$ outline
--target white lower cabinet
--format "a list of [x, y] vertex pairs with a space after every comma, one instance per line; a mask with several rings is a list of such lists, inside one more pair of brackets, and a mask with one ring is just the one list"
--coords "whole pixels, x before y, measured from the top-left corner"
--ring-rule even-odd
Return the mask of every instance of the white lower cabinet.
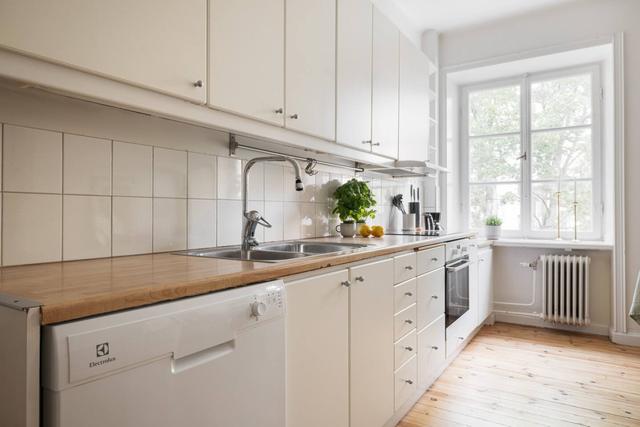
[[395, 397], [395, 403], [394, 410], [398, 410], [408, 399], [416, 393], [417, 389], [417, 357], [413, 356], [406, 364], [396, 371], [395, 376], [395, 385], [394, 389]]
[[444, 267], [439, 269], [423, 275], [417, 278], [417, 292], [418, 296], [417, 309], [418, 330], [420, 330], [432, 322], [445, 312], [445, 292], [444, 288], [445, 274]]
[[287, 283], [287, 319], [286, 323], [287, 343], [287, 427], [324, 427], [328, 426], [349, 427], [349, 288], [345, 286], [349, 277], [347, 269]]
[[445, 315], [441, 314], [434, 322], [418, 333], [417, 343], [418, 353], [418, 384], [423, 387], [429, 386], [439, 373], [443, 366], [445, 361]]
[[478, 254], [478, 323], [482, 324], [493, 311], [493, 297], [492, 274], [492, 248], [480, 250]]
[[[351, 418], [350, 427], [370, 427], [381, 426], [394, 414], [394, 291], [393, 260], [389, 259], [350, 268], [349, 280], [351, 284], [350, 291], [350, 390]], [[323, 393], [330, 394], [324, 389]]]

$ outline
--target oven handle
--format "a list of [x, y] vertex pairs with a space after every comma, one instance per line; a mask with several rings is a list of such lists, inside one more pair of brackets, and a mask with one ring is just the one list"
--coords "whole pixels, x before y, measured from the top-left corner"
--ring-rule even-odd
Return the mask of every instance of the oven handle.
[[462, 260], [450, 265], [448, 265], [445, 267], [448, 272], [457, 272], [463, 269], [468, 267], [471, 263], [469, 260]]

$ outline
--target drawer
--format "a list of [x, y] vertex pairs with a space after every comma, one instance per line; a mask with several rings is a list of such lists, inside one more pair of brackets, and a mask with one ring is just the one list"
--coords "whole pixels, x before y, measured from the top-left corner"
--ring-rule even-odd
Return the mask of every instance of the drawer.
[[443, 314], [426, 328], [418, 333], [417, 345], [418, 347], [418, 382], [421, 387], [426, 387], [430, 385], [444, 365], [446, 348], [445, 345], [445, 316]]
[[417, 274], [421, 275], [437, 269], [444, 266], [445, 262], [445, 245], [434, 248], [423, 250], [417, 252]]
[[416, 328], [417, 322], [416, 320], [417, 316], [417, 309], [415, 303], [402, 311], [398, 313], [394, 317], [394, 341], [398, 340]]
[[474, 319], [471, 312], [467, 311], [466, 313], [453, 323], [446, 329], [446, 358], [450, 358], [462, 345], [466, 341], [473, 330]]
[[417, 310], [418, 330], [420, 330], [432, 322], [445, 312], [445, 268], [440, 268], [417, 278]]
[[403, 282], [412, 278], [416, 277], [416, 264], [417, 260], [415, 251], [409, 254], [394, 257], [394, 278], [396, 284]]
[[417, 301], [417, 297], [416, 284], [417, 282], [415, 278], [408, 281], [395, 286], [394, 289], [394, 313], [398, 313]]
[[407, 363], [395, 373], [395, 409], [396, 411], [412, 397], [417, 392], [417, 358], [415, 357]]
[[395, 347], [395, 354], [394, 358], [395, 362], [395, 369], [397, 369], [401, 366], [417, 353], [417, 335], [415, 330], [396, 342]]

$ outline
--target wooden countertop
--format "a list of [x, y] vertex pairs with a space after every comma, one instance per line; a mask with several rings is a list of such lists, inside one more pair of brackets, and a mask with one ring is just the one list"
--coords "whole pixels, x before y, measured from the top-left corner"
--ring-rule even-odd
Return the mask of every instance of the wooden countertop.
[[330, 256], [317, 256], [276, 263], [265, 263], [185, 256], [180, 256], [168, 253], [8, 267], [0, 268], [0, 294], [19, 300], [31, 300], [41, 306], [41, 324], [52, 324], [146, 305], [276, 279], [295, 274], [353, 262], [472, 236], [469, 232], [437, 237], [395, 236], [387, 235], [380, 239], [361, 239], [326, 238], [314, 240], [371, 244], [369, 248], [346, 254]]

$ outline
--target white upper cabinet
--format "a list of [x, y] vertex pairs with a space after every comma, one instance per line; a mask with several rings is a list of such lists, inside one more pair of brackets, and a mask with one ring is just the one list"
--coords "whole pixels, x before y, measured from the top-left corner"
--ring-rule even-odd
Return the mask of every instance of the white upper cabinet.
[[200, 103], [206, 101], [207, 0], [139, 0], [133, 1], [71, 0], [42, 1], [38, 0], [3, 0], [0, 6], [0, 46], [41, 58], [46, 60]]
[[372, 131], [373, 151], [380, 154], [394, 158], [398, 158], [399, 82], [399, 31], [391, 21], [374, 6], [373, 13], [373, 47], [372, 70]]
[[429, 135], [429, 87], [428, 83], [429, 67], [427, 58], [411, 41], [400, 35], [400, 79], [399, 102], [399, 160], [413, 160], [426, 161]]
[[336, 2], [324, 0], [286, 0], [286, 70], [285, 127], [329, 140], [335, 140], [335, 116], [336, 48], [335, 44], [336, 22]]
[[373, 6], [369, 0], [338, 0], [337, 5], [337, 73], [336, 138], [338, 142], [369, 150], [371, 146], [371, 128], [372, 118], [371, 114], [372, 98], [372, 16]]
[[284, 122], [284, 0], [210, 0], [210, 32], [209, 103], [214, 107], [282, 126]]

